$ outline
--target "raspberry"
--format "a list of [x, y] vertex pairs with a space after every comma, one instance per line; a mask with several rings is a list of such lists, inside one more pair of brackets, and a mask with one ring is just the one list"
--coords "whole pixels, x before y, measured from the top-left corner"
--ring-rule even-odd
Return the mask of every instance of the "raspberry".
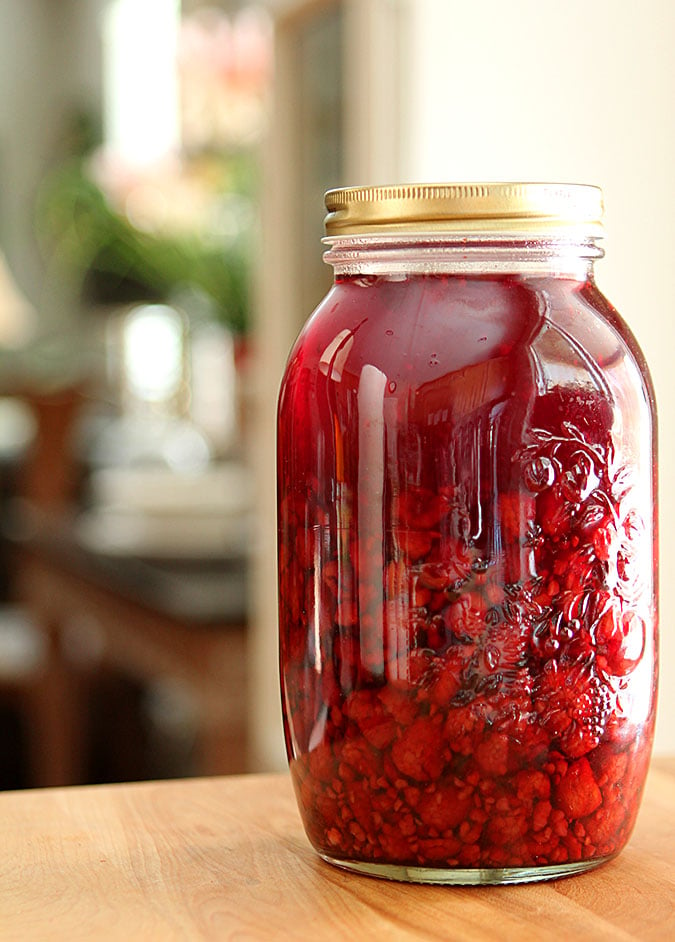
[[391, 747], [391, 756], [395, 765], [401, 773], [416, 781], [425, 782], [432, 782], [438, 779], [445, 764], [442, 755], [441, 718], [419, 717]]
[[419, 580], [421, 585], [430, 589], [450, 591], [460, 586], [469, 579], [472, 569], [472, 559], [463, 541], [447, 537], [443, 540], [441, 548], [419, 569]]
[[[377, 770], [377, 764], [373, 760], [373, 753], [367, 741], [356, 739], [346, 739], [336, 751], [336, 757], [340, 763], [343, 775], [349, 780], [353, 780], [354, 775], [370, 779]], [[351, 771], [344, 769], [345, 764], [349, 766]]]
[[419, 713], [419, 706], [412, 698], [410, 690], [407, 684], [403, 682], [392, 682], [379, 689], [377, 696], [383, 707], [394, 719], [399, 726], [408, 727]]
[[523, 814], [515, 814], [510, 811], [502, 815], [493, 817], [488, 823], [487, 828], [487, 837], [493, 846], [500, 848], [507, 846], [522, 837], [528, 832], [529, 826], [527, 819]]
[[536, 832], [542, 830], [548, 823], [552, 809], [552, 805], [548, 800], [538, 802], [534, 805], [532, 817], [533, 830]]
[[567, 771], [555, 788], [554, 794], [556, 806], [562, 810], [568, 820], [583, 818], [597, 810], [602, 803], [602, 794], [595, 778], [588, 759], [583, 756], [570, 765]]
[[348, 809], [348, 819], [352, 818], [367, 832], [371, 833], [381, 822], [381, 817], [380, 807], [382, 803], [382, 795], [376, 790], [365, 779], [359, 779], [347, 785], [344, 791], [342, 805]]
[[445, 625], [458, 638], [474, 640], [481, 637], [486, 630], [485, 615], [485, 607], [472, 605], [472, 598], [468, 595], [464, 595], [458, 600], [448, 605], [444, 614]]
[[565, 496], [559, 488], [551, 488], [537, 497], [537, 518], [544, 534], [548, 537], [558, 538], [565, 535], [570, 529], [572, 522], [572, 518], [576, 508]]
[[524, 803], [531, 803], [536, 800], [549, 798], [551, 791], [551, 785], [549, 777], [539, 770], [533, 769], [524, 769], [517, 773], [515, 779], [515, 785], [516, 793], [520, 801]]
[[345, 706], [345, 715], [357, 723], [360, 731], [368, 742], [374, 747], [381, 750], [390, 744], [396, 736], [397, 726], [392, 716], [386, 709], [374, 691], [370, 690], [360, 690], [352, 694]]
[[556, 562], [555, 572], [560, 572], [562, 588], [573, 593], [588, 592], [589, 586], [596, 587], [602, 584], [603, 580], [602, 570], [598, 563], [598, 558], [593, 546], [584, 545], [567, 555], [560, 555]]
[[308, 770], [311, 776], [325, 782], [331, 782], [333, 778], [335, 769], [335, 761], [332, 750], [327, 743], [321, 743], [308, 754]]
[[434, 533], [424, 530], [406, 530], [395, 530], [395, 540], [398, 547], [402, 554], [410, 560], [415, 561], [422, 559], [428, 555], [432, 547], [434, 540]]
[[588, 664], [575, 662], [549, 660], [544, 666], [535, 683], [533, 694], [533, 704], [540, 723], [553, 738], [557, 739], [563, 752], [570, 757], [579, 757], [591, 751], [600, 741], [612, 708], [612, 695], [610, 689], [602, 683]]
[[437, 529], [442, 518], [449, 511], [450, 503], [448, 497], [428, 489], [408, 486], [395, 500], [393, 514], [394, 520], [404, 528], [408, 528], [424, 530]]
[[484, 773], [493, 776], [501, 776], [506, 774], [509, 764], [509, 738], [502, 734], [489, 734], [480, 740], [476, 747], [475, 753], [476, 761]]
[[433, 838], [423, 839], [419, 841], [419, 854], [433, 866], [452, 866], [457, 864], [457, 856], [461, 850], [462, 846], [461, 842], [450, 835], [446, 835], [441, 838]]
[[473, 705], [455, 706], [449, 710], [445, 719], [443, 735], [453, 751], [465, 756], [470, 755], [481, 737], [485, 724], [485, 720], [480, 711]]
[[600, 846], [611, 845], [623, 826], [627, 815], [627, 808], [618, 800], [606, 806], [602, 806], [586, 820], [585, 824], [587, 832], [592, 841]]
[[425, 825], [439, 832], [445, 832], [458, 826], [467, 816], [472, 804], [471, 797], [453, 784], [441, 783], [439, 785], [422, 794], [416, 809], [418, 815]]
[[616, 788], [621, 789], [625, 781], [628, 765], [628, 755], [623, 751], [617, 753], [611, 745], [603, 744], [593, 751], [589, 758], [599, 785], [604, 788]]
[[462, 688], [462, 673], [470, 662], [475, 650], [474, 645], [452, 645], [443, 655], [436, 658], [425, 681], [428, 686], [429, 694], [432, 701], [439, 706], [447, 706], [455, 696]]

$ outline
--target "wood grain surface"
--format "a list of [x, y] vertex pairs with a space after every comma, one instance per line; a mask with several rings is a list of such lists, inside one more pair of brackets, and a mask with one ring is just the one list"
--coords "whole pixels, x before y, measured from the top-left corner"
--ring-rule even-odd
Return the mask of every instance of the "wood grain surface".
[[320, 861], [310, 848], [301, 827], [288, 775], [260, 775], [196, 779], [171, 782], [38, 790], [0, 793], [0, 939], [4, 942], [107, 940], [172, 942], [176, 940], [309, 940], [388, 940], [510, 940], [542, 942], [549, 940], [675, 940], [675, 759], [659, 759], [653, 764], [638, 824], [630, 844], [617, 859], [593, 872], [549, 883], [498, 887], [443, 887], [398, 884], [343, 872]]

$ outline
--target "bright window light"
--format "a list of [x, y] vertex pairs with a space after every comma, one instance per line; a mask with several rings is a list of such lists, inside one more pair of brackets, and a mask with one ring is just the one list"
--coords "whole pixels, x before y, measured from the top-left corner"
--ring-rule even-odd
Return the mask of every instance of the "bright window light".
[[180, 15], [180, 0], [111, 0], [106, 12], [104, 24], [105, 96], [105, 131], [108, 146], [124, 161], [133, 166], [146, 166], [161, 160], [179, 148], [179, 117], [176, 57]]

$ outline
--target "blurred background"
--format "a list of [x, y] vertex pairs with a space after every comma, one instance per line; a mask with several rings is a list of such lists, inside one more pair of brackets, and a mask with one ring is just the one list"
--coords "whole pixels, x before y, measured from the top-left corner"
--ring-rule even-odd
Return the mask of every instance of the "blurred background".
[[672, 43], [675, 36], [675, 8], [665, 0], [645, 0], [639, 7], [613, 2], [386, 0], [0, 0], [0, 788], [284, 768], [277, 676], [274, 449], [276, 396], [288, 349], [331, 280], [321, 255], [324, 190], [335, 185], [437, 180], [552, 180], [600, 184], [606, 198], [606, 258], [597, 265], [598, 283], [632, 327], [652, 368], [660, 411], [662, 682], [656, 749], [675, 752], [675, 644], [667, 586], [675, 580], [675, 498], [668, 485], [675, 475], [675, 398], [670, 361], [675, 331], [670, 288], [675, 216]]

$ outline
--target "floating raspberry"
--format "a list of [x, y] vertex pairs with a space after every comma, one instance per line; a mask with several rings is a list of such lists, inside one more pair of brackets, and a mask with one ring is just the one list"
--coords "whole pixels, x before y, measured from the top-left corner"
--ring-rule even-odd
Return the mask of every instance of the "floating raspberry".
[[422, 586], [435, 590], [440, 590], [449, 592], [458, 591], [471, 575], [473, 560], [464, 542], [458, 539], [446, 538], [443, 542], [441, 549], [433, 554], [433, 558], [419, 569], [418, 579]]
[[[382, 821], [382, 806], [389, 806], [386, 796], [369, 781], [365, 779], [358, 779], [346, 785], [343, 790], [342, 799], [342, 805], [350, 811], [344, 816], [348, 819], [353, 818], [366, 832], [372, 835], [374, 830], [380, 826]], [[336, 817], [333, 821], [340, 820]]]
[[611, 744], [603, 744], [590, 754], [589, 758], [599, 785], [604, 789], [622, 789], [626, 782], [626, 775], [628, 768], [629, 758], [625, 751], [618, 751]]

